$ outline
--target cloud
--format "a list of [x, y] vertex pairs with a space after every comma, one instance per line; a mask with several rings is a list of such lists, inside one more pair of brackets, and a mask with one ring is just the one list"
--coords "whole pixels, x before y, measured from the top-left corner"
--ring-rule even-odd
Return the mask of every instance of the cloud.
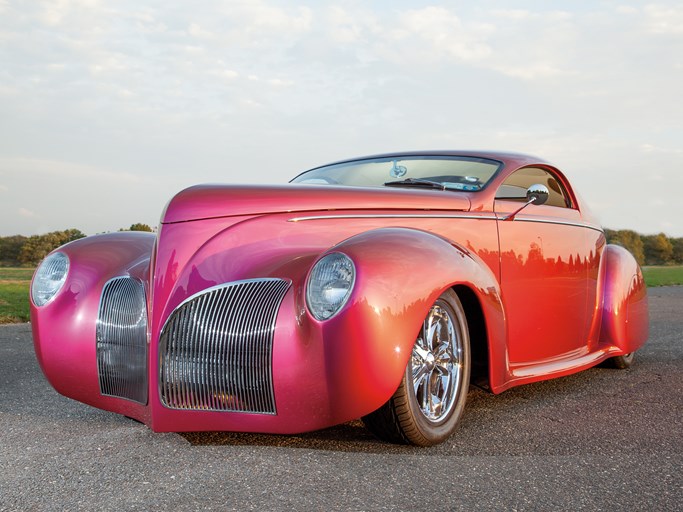
[[280, 88], [293, 86], [296, 83], [292, 80], [286, 80], [274, 78], [275, 79], [269, 79], [268, 82], [271, 86]]
[[[504, 2], [337, 2], [331, 5], [284, 0], [206, 1], [200, 10], [188, 3], [157, 3], [56, 0], [48, 2], [0, 2], [0, 109], [6, 129], [0, 139], [0, 181], [18, 197], [15, 202], [0, 201], [4, 216], [14, 216], [47, 182], [52, 189], [65, 180], [92, 197], [103, 196], [101, 188], [139, 195], [131, 215], [147, 203], [156, 212], [177, 188], [195, 181], [239, 181], [282, 182], [307, 166], [359, 154], [396, 150], [471, 147], [528, 151], [580, 170], [578, 179], [592, 188], [591, 173], [615, 174], [626, 168], [630, 179], [641, 184], [643, 169], [656, 169], [675, 189], [683, 187], [673, 170], [681, 166], [683, 104], [679, 100], [683, 71], [682, 8], [674, 1], [612, 3], [566, 3], [561, 11], [545, 3], [523, 3], [524, 8], [512, 9]], [[604, 181], [593, 199], [618, 207], [639, 188], [615, 179]], [[84, 205], [71, 211], [51, 190], [44, 190], [39, 212], [61, 212], [78, 216], [99, 206]], [[618, 210], [626, 219], [633, 212]]]
[[252, 99], [246, 98], [239, 101], [242, 106], [253, 109], [260, 109], [264, 107], [265, 106]]
[[344, 9], [338, 6], [330, 6], [325, 14], [325, 22], [328, 27], [330, 36], [333, 41], [342, 44], [356, 44], [361, 42], [364, 37], [364, 26], [363, 19], [367, 22], [367, 18], [354, 16]]
[[14, 87], [10, 87], [2, 85], [0, 85], [0, 96], [17, 96], [20, 92], [18, 88]]
[[236, 16], [241, 19], [245, 30], [252, 33], [271, 33], [275, 31], [281, 33], [297, 33], [309, 31], [313, 22], [313, 11], [307, 7], [300, 7], [285, 9], [273, 6], [267, 2], [259, 0], [250, 0], [252, 1], [226, 6], [227, 14]]
[[663, 35], [679, 35], [683, 34], [683, 7], [677, 6], [647, 5], [644, 9], [644, 13], [646, 17], [644, 22], [647, 28], [651, 33]]
[[491, 49], [486, 40], [488, 35], [496, 29], [492, 25], [485, 23], [465, 23], [452, 11], [444, 7], [431, 6], [420, 9], [411, 9], [397, 13], [395, 19], [383, 25], [372, 35], [378, 39], [378, 47], [384, 55], [398, 62], [405, 59], [432, 62], [450, 58], [462, 61], [482, 61], [491, 54]]
[[248, 2], [231, 2], [222, 4], [207, 16], [200, 10], [192, 13], [190, 22], [187, 26], [187, 34], [198, 40], [209, 41], [213, 44], [226, 45], [238, 45], [243, 48], [256, 47], [266, 47], [286, 41], [293, 41], [302, 34], [310, 31], [313, 25], [314, 13], [312, 9], [302, 6], [283, 8], [272, 5], [268, 2], [261, 0], [252, 0]]
[[210, 40], [218, 38], [215, 34], [202, 28], [199, 24], [195, 23], [191, 23], [188, 28], [188, 33], [192, 36], [199, 39], [205, 39]]
[[[430, 6], [422, 8], [391, 12], [379, 23], [376, 16], [368, 15], [358, 10], [347, 10], [337, 7], [329, 9], [325, 20], [330, 26], [331, 40], [353, 46], [363, 44], [365, 48], [362, 54], [366, 61], [373, 62], [389, 60], [397, 65], [424, 66], [447, 65], [451, 63], [494, 71], [506, 76], [527, 81], [568, 76], [577, 73], [568, 57], [567, 48], [577, 46], [574, 15], [564, 11], [533, 12], [526, 10], [494, 9], [475, 17], [469, 17], [459, 14], [462, 10], [440, 6]], [[535, 34], [523, 39], [520, 34]]]
[[74, 162], [25, 158], [0, 158], [0, 171], [7, 170], [11, 173], [17, 173], [24, 176], [31, 175], [48, 175], [61, 178], [76, 179], [101, 184], [109, 182], [115, 182], [119, 184], [140, 185], [152, 183], [150, 178], [143, 175], [106, 169]]
[[32, 219], [38, 219], [41, 217], [40, 216], [31, 210], [23, 207], [18, 209], [18, 214], [23, 217], [25, 218]]
[[535, 15], [531, 11], [520, 9], [494, 9], [490, 12], [494, 17], [505, 20], [520, 21], [527, 20]]
[[683, 155], [683, 149], [679, 148], [680, 147], [673, 148], [659, 147], [648, 143], [644, 143], [640, 145], [640, 150], [645, 153], [656, 153], [673, 156], [679, 156]]
[[522, 66], [515, 64], [510, 65], [502, 64], [497, 64], [492, 68], [510, 77], [519, 78], [528, 81], [557, 77], [566, 77], [577, 74], [577, 72], [572, 72], [558, 67], [548, 62]]

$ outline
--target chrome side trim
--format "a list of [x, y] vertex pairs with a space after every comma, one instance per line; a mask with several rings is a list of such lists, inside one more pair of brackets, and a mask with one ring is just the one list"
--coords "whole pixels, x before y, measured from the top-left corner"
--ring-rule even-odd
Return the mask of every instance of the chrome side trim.
[[[543, 218], [515, 217], [514, 222], [540, 223], [547, 224], [561, 225], [577, 227], [584, 228], [592, 230], [599, 232], [604, 233], [603, 228], [586, 223], [568, 221]], [[504, 220], [504, 215], [497, 218], [502, 221]]]
[[148, 399], [147, 370], [147, 322], [146, 297], [143, 283], [135, 278], [123, 276], [114, 278], [105, 283], [100, 300], [96, 325], [96, 351], [99, 386], [101, 395], [127, 399], [146, 405]]
[[418, 213], [413, 214], [343, 214], [323, 215], [289, 218], [287, 222], [295, 222], [330, 219], [409, 219], [437, 219], [441, 218], [450, 219], [463, 219], [486, 220], [497, 220], [496, 216], [492, 214], [484, 214], [480, 215], [474, 214], [432, 214], [428, 213], [424, 214]]
[[182, 302], [170, 315], [162, 330], [159, 341], [159, 365], [158, 386], [161, 403], [169, 409], [270, 414], [277, 414], [273, 387], [272, 354], [276, 318], [281, 303], [291, 284], [289, 280], [266, 278], [226, 283], [201, 291]]
[[[296, 222], [331, 219], [433, 219], [459, 219], [482, 220], [495, 220], [504, 221], [507, 214], [423, 214], [418, 213], [414, 214], [344, 214], [322, 215], [289, 218], [287, 222]], [[515, 217], [514, 222], [526, 222], [565, 225], [585, 228], [604, 233], [603, 228], [586, 223], [559, 220], [522, 217]]]

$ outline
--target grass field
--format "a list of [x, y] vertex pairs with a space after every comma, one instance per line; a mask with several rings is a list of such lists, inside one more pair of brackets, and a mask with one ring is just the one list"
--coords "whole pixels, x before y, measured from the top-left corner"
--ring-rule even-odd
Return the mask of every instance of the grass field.
[[[33, 272], [33, 268], [16, 268], [0, 267], [0, 324], [23, 322], [29, 321], [29, 294], [30, 282]], [[683, 285], [683, 266], [651, 266], [643, 268], [644, 277], [648, 286]]]
[[0, 267], [0, 324], [20, 322], [27, 322], [29, 319], [29, 294], [30, 282], [34, 269], [30, 268], [12, 268]]
[[683, 285], [683, 266], [651, 266], [647, 267], [643, 267], [643, 275], [648, 286]]

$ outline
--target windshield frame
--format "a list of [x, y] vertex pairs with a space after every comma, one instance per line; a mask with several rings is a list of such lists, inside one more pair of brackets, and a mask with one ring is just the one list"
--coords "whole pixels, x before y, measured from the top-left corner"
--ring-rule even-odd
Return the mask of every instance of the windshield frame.
[[[307, 174], [325, 169], [331, 169], [349, 166], [356, 164], [361, 165], [375, 162], [391, 164], [392, 160], [404, 161], [409, 160], [450, 160], [495, 165], [495, 169], [481, 187], [475, 190], [462, 190], [444, 186], [444, 190], [452, 192], [478, 193], [486, 189], [500, 173], [505, 166], [505, 161], [489, 156], [466, 154], [428, 153], [406, 153], [384, 154], [339, 161], [313, 168], [300, 173], [290, 180], [290, 184], [308, 184], [298, 181]], [[376, 185], [359, 185], [340, 183], [324, 183], [320, 182], [315, 184], [325, 186], [363, 187], [374, 188], [389, 188], [386, 183], [392, 181], [400, 181], [406, 177], [394, 177], [387, 175], [385, 180], [380, 182]], [[447, 185], [448, 181], [442, 182]]]

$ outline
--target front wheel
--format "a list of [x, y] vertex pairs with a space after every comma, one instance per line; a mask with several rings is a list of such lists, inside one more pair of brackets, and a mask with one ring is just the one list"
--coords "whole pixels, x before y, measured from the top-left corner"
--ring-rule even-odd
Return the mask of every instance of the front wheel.
[[440, 443], [452, 434], [463, 411], [469, 386], [470, 368], [470, 346], [466, 315], [457, 294], [451, 290], [447, 290], [434, 303], [427, 314], [416, 340], [402, 380], [394, 395], [380, 409], [362, 418], [366, 427], [380, 439], [391, 442], [428, 446]]

